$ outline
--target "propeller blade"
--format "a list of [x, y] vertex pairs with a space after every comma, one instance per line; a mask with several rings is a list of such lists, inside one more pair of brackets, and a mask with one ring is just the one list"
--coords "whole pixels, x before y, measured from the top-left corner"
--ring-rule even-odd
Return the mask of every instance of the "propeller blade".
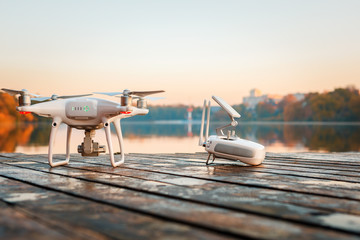
[[166, 92], [163, 90], [158, 90], [156, 91], [133, 91], [129, 92], [129, 95], [134, 95], [142, 97], [144, 97], [148, 95], [159, 93]]
[[126, 95], [132, 95], [140, 97], [144, 97], [148, 95], [164, 92], [165, 92], [164, 90], [150, 91], [133, 91], [125, 90], [122, 92], [92, 92], [95, 94], [101, 94], [109, 96], [115, 96], [123, 94]]
[[65, 99], [70, 98], [80, 97], [89, 96], [93, 94], [83, 94], [81, 95], [69, 95], [61, 96], [57, 96], [57, 98]]
[[100, 94], [110, 96], [114, 96], [122, 94], [124, 92], [92, 92], [95, 94]]
[[165, 97], [147, 97], [145, 98], [151, 101], [155, 101], [165, 99]]
[[148, 100], [153, 101], [164, 99], [166, 98], [164, 97], [141, 97], [135, 96], [137, 97], [133, 97], [133, 100], [140, 99], [144, 99]]
[[11, 95], [21, 94], [23, 91], [16, 90], [3, 88], [0, 90], [2, 90], [7, 93]]
[[31, 100], [40, 102], [45, 101], [51, 99], [51, 97], [38, 97], [36, 98], [31, 98]]
[[53, 95], [50, 97], [41, 97], [33, 98], [30, 100], [36, 101], [40, 101], [38, 102], [49, 100], [63, 99], [79, 97], [88, 96], [93, 95], [91, 94], [83, 94], [81, 95], [73, 95], [61, 96]]
[[24, 94], [26, 92], [28, 95], [36, 97], [40, 97], [41, 96], [36, 94], [30, 93], [25, 89], [20, 90], [16, 90], [3, 88], [0, 90], [2, 90], [7, 93], [11, 95]]

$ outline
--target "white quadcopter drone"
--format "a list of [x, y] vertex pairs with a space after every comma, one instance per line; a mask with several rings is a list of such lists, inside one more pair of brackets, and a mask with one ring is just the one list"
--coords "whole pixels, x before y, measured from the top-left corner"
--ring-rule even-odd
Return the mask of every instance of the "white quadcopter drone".
[[[78, 146], [78, 152], [85, 156], [99, 156], [100, 153], [105, 153], [105, 146], [91, 140], [95, 135], [95, 131], [104, 127], [109, 150], [110, 160], [113, 167], [117, 167], [123, 163], [125, 159], [123, 147], [123, 141], [120, 123], [120, 119], [131, 117], [137, 115], [145, 115], [149, 112], [145, 96], [152, 94], [164, 92], [163, 90], [155, 91], [131, 91], [126, 89], [122, 92], [93, 92], [98, 94], [102, 94], [110, 96], [116, 96], [120, 95], [120, 103], [108, 100], [97, 98], [88, 98], [91, 94], [64, 96], [60, 96], [54, 95], [50, 97], [42, 97], [30, 93], [24, 89], [19, 91], [15, 90], [2, 88], [2, 90], [12, 95], [19, 95], [19, 105], [17, 109], [21, 114], [34, 113], [40, 116], [49, 117], [53, 119], [49, 142], [48, 159], [50, 166], [53, 167], [68, 164], [70, 157], [70, 140], [72, 128], [85, 130], [85, 135], [84, 142]], [[57, 131], [61, 123], [67, 124], [66, 159], [58, 162], [53, 162], [53, 147]], [[118, 138], [121, 154], [121, 160], [115, 161], [111, 138], [110, 123], [114, 124]], [[137, 106], [132, 106], [132, 99], [137, 99]], [[31, 105], [31, 100], [42, 102]]]
[[[200, 134], [199, 145], [205, 147], [205, 149], [209, 154], [206, 163], [208, 166], [211, 155], [213, 155], [212, 163], [216, 157], [232, 160], [239, 160], [250, 165], [258, 165], [262, 163], [265, 157], [265, 147], [262, 145], [248, 140], [242, 139], [235, 135], [235, 131], [228, 131], [226, 135], [223, 133], [223, 129], [229, 127], [236, 127], [239, 123], [233, 118], [240, 118], [240, 114], [221, 98], [216, 96], [211, 96], [227, 113], [231, 119], [231, 123], [227, 125], [220, 127], [216, 129], [216, 135], [208, 136], [209, 132], [210, 114], [210, 100], [207, 105], [205, 100], [204, 102]], [[203, 138], [205, 115], [207, 109], [207, 120], [205, 140], [204, 142]]]

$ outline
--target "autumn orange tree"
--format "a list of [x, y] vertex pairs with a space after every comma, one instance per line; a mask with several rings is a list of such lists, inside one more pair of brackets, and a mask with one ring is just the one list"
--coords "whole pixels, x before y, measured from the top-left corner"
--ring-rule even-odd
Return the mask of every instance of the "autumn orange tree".
[[6, 93], [0, 93], [0, 121], [3, 122], [11, 122], [25, 121], [30, 122], [35, 120], [35, 119], [34, 115], [30, 114], [24, 115], [19, 114], [16, 109], [16, 106], [18, 106], [17, 99], [14, 97]]
[[287, 106], [284, 111], [284, 120], [287, 121], [360, 121], [360, 98], [359, 91], [354, 88], [338, 88], [331, 92], [319, 94], [320, 93], [311, 93], [307, 94], [305, 98], [301, 101], [292, 103]]

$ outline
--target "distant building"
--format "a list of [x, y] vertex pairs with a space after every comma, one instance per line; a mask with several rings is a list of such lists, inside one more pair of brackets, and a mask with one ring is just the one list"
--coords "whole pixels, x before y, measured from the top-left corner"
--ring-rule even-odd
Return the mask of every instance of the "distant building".
[[[247, 106], [247, 109], [255, 109], [258, 103], [262, 102], [266, 102], [271, 103], [276, 105], [277, 104], [284, 98], [282, 95], [272, 94], [265, 94], [263, 95], [260, 90], [256, 89], [251, 89], [250, 92], [250, 96], [247, 97], [243, 97], [243, 104]], [[305, 94], [301, 93], [294, 93], [296, 94], [291, 94], [297, 99], [295, 100], [300, 101], [304, 99], [305, 98]]]
[[262, 94], [260, 90], [258, 89], [251, 89], [250, 92], [250, 97], [260, 97]]
[[297, 99], [295, 100], [300, 101], [304, 99], [305, 98], [305, 94], [301, 93], [294, 93], [296, 94], [291, 94]]
[[261, 91], [257, 89], [251, 89], [250, 92], [250, 96], [246, 97], [243, 97], [243, 104], [245, 104], [246, 105], [248, 109], [255, 109], [256, 105], [261, 102], [264, 102], [266, 100], [265, 95], [261, 95]]
[[258, 103], [263, 102], [270, 102], [276, 104], [277, 104], [281, 101], [283, 97], [282, 95], [268, 94], [262, 95], [261, 91], [257, 89], [251, 89], [250, 92], [250, 96], [246, 97], [243, 97], [243, 105], [244, 103], [247, 107], [247, 109], [255, 109]]

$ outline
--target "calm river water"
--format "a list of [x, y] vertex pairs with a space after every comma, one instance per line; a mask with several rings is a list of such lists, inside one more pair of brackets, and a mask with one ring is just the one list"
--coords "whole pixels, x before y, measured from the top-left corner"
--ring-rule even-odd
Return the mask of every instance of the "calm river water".
[[[258, 142], [266, 146], [267, 152], [304, 152], [308, 151], [319, 152], [337, 152], [360, 151], [360, 123], [301, 123], [255, 122], [241, 122], [236, 128], [237, 135], [243, 138]], [[179, 121], [163, 122], [138, 122], [122, 121], [122, 128], [124, 136], [125, 153], [157, 153], [196, 152], [205, 150], [197, 145], [200, 128], [200, 124], [197, 122], [191, 124]], [[0, 123], [0, 152], [21, 152], [29, 154], [40, 153], [47, 153], [48, 143], [50, 131], [50, 123], [24, 124], [12, 124]], [[55, 153], [65, 153], [65, 140], [66, 130], [65, 125], [62, 125], [58, 134], [55, 146]], [[78, 144], [82, 142], [84, 135], [83, 131], [74, 130], [71, 140], [71, 152], [76, 153]], [[106, 140], [104, 130], [98, 130], [94, 139], [102, 144], [106, 146]], [[222, 123], [212, 123], [210, 134], [215, 134], [215, 128], [222, 125]], [[113, 131], [113, 143], [116, 144], [116, 138], [115, 131]], [[117, 146], [114, 150], [118, 151]]]

